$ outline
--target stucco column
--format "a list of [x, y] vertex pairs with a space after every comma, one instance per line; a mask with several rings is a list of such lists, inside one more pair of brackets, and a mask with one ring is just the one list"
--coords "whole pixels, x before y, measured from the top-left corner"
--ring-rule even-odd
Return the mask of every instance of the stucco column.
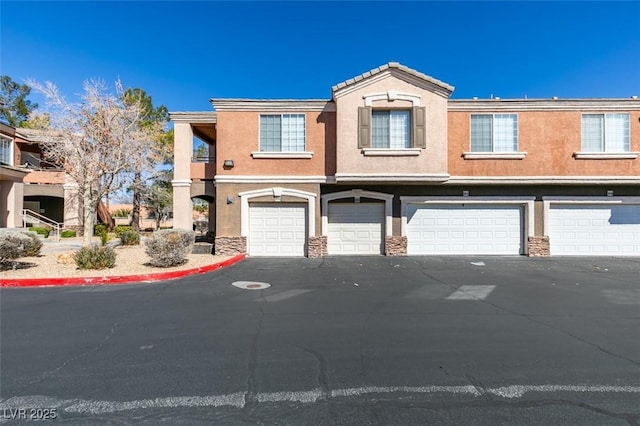
[[[6, 199], [6, 227], [11, 228], [18, 227], [18, 228], [23, 226], [22, 216], [24, 192], [24, 184], [20, 182], [9, 182], [6, 185], [3, 181], [2, 190], [0, 195], [5, 201]], [[0, 223], [0, 226], [5, 226], [5, 224]]]
[[178, 228], [191, 230], [193, 225], [192, 210], [192, 204], [190, 191], [191, 183], [190, 169], [193, 146], [193, 132], [190, 123], [184, 122], [174, 122], [174, 177], [172, 181], [173, 191], [173, 227]]
[[77, 183], [67, 174], [65, 174], [65, 178], [63, 186], [64, 192], [64, 209], [63, 216], [64, 226], [73, 229], [78, 229], [78, 227], [82, 225], [82, 213], [80, 209], [80, 201]]

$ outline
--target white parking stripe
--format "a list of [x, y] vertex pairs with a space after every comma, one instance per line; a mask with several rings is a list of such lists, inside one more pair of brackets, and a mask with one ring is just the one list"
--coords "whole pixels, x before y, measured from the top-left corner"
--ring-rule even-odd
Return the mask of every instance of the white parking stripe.
[[[245, 394], [241, 392], [223, 395], [170, 397], [129, 401], [97, 401], [77, 399], [64, 400], [43, 396], [29, 396], [9, 398], [0, 402], [0, 410], [10, 411], [26, 407], [35, 408], [56, 408], [65, 412], [86, 415], [103, 415], [125, 411], [185, 407], [224, 407], [243, 408], [245, 404]], [[329, 398], [344, 398], [375, 394], [453, 394], [479, 397], [483, 394], [491, 394], [498, 397], [512, 399], [521, 397], [528, 393], [558, 393], [558, 392], [583, 394], [588, 393], [623, 393], [640, 394], [640, 386], [574, 385], [514, 385], [502, 387], [479, 389], [471, 385], [465, 386], [424, 386], [416, 387], [404, 386], [382, 387], [373, 386], [333, 390]], [[256, 395], [258, 403], [298, 402], [303, 403], [313, 403], [325, 397], [321, 389], [317, 388], [309, 391], [291, 391], [268, 393], [260, 393]], [[0, 419], [0, 422], [8, 419]]]
[[445, 299], [449, 300], [483, 300], [495, 289], [496, 285], [463, 285], [456, 291], [450, 295]]
[[268, 302], [277, 302], [298, 296], [299, 295], [312, 291], [313, 290], [297, 289], [289, 290], [274, 294], [264, 297], [264, 299], [257, 299], [257, 301], [261, 301], [265, 300]]

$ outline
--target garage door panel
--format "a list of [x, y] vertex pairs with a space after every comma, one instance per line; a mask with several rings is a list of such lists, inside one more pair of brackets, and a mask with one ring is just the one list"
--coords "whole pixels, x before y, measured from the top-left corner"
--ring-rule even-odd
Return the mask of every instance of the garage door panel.
[[384, 203], [329, 203], [328, 217], [327, 250], [329, 255], [352, 254], [381, 254], [383, 245], [384, 225]]
[[407, 209], [407, 226], [408, 254], [521, 254], [523, 243], [523, 215], [521, 206], [487, 205], [409, 205]]
[[249, 206], [250, 226], [248, 240], [248, 251], [251, 256], [289, 257], [305, 255], [307, 229], [306, 218], [307, 214], [306, 206], [296, 205], [290, 205], [284, 204], [257, 204]]
[[640, 205], [634, 204], [619, 205], [585, 204], [570, 204], [552, 203], [549, 212], [549, 231], [551, 255], [640, 255]]

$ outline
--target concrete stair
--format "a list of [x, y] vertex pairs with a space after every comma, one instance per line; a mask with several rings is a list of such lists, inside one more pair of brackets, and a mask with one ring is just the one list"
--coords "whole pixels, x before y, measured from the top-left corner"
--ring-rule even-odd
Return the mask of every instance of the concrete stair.
[[204, 242], [195, 242], [192, 251], [193, 254], [213, 254], [213, 244]]

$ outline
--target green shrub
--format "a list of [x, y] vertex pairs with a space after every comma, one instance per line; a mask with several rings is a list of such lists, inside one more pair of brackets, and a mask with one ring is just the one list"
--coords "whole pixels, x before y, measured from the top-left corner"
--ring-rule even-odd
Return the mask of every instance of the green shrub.
[[122, 245], [128, 246], [133, 245], [139, 245], [140, 243], [140, 235], [134, 231], [132, 230], [128, 230], [130, 231], [125, 231], [121, 233], [119, 238], [120, 238]]
[[41, 247], [42, 249], [43, 244], [39, 237], [35, 233], [27, 232], [23, 232], [22, 234], [27, 236], [29, 240], [25, 240], [24, 245], [22, 256], [27, 257], [35, 257], [40, 255]]
[[76, 237], [77, 234], [75, 230], [62, 230], [60, 235], [62, 239], [63, 238], [69, 238]]
[[34, 232], [40, 235], [42, 235], [45, 237], [43, 238], [48, 238], [49, 235], [51, 231], [51, 228], [44, 226], [40, 227], [30, 227], [29, 230], [30, 232]]
[[99, 236], [104, 233], [108, 233], [109, 227], [105, 224], [99, 223], [101, 224], [96, 224], [94, 227], [94, 235]]
[[146, 248], [145, 252], [151, 258], [150, 265], [158, 267], [168, 267], [182, 264], [186, 262], [188, 254], [191, 252], [195, 239], [195, 234], [193, 231], [180, 229], [168, 229], [154, 232], [152, 237], [145, 242]]
[[122, 208], [113, 212], [112, 215], [113, 217], [124, 218], [128, 217], [131, 213], [132, 212], [131, 209], [126, 208]]
[[115, 264], [116, 255], [114, 250], [110, 247], [93, 245], [89, 247], [84, 247], [74, 253], [74, 260], [79, 269], [83, 270], [90, 269], [102, 269], [113, 268]]
[[127, 231], [133, 231], [133, 230], [132, 226], [128, 225], [118, 225], [114, 227], [114, 232], [117, 238], [120, 238], [122, 234], [123, 233]]
[[98, 224], [94, 226], [94, 235], [100, 237], [101, 245], [104, 246], [109, 240], [108, 229], [109, 229], [107, 225], [105, 224]]
[[108, 232], [105, 231], [105, 232], [100, 233], [100, 237], [101, 245], [104, 246], [106, 245], [110, 238]]

